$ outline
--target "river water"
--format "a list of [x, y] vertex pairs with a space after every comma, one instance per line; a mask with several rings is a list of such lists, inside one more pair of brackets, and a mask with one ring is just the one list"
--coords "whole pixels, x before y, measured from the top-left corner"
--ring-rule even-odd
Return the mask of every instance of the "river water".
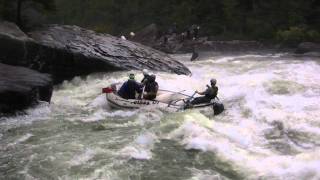
[[[43, 103], [26, 111], [30, 114], [11, 118], [0, 118], [0, 179], [108, 179], [112, 180], [129, 179], [170, 179], [174, 180], [185, 179], [189, 180], [248, 179], [320, 179], [320, 58], [298, 57], [287, 54], [252, 53], [244, 55], [210, 55], [201, 61], [189, 62], [190, 54], [173, 56], [191, 69], [192, 76], [177, 75], [160, 72], [155, 72], [161, 89], [180, 91], [191, 95], [195, 90], [203, 90], [211, 77], [217, 78], [219, 90], [219, 97], [225, 105], [226, 111], [217, 116], [213, 116], [211, 108], [207, 108], [173, 113], [155, 109], [123, 110], [110, 109], [100, 89], [112, 83], [126, 80], [129, 72], [100, 73], [81, 78], [79, 77], [55, 87], [51, 105]], [[137, 79], [143, 78], [140, 72], [132, 71], [137, 74]]]

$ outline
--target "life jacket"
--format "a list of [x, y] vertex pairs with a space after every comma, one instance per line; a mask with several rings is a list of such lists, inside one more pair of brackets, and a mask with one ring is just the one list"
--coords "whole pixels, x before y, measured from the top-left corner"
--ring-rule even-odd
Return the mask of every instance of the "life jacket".
[[210, 87], [206, 90], [205, 97], [210, 98], [208, 99], [213, 99], [217, 96], [218, 92], [218, 87], [216, 86], [212, 87]]
[[135, 99], [135, 93], [138, 92], [136, 93], [141, 93], [142, 91], [142, 85], [138, 83], [134, 80], [129, 80], [127, 81], [123, 84], [118, 92], [118, 96], [119, 94], [122, 98], [129, 99]]
[[158, 89], [158, 83], [154, 81], [152, 82], [148, 81], [145, 86], [145, 92], [148, 92], [146, 93], [150, 92], [157, 93]]

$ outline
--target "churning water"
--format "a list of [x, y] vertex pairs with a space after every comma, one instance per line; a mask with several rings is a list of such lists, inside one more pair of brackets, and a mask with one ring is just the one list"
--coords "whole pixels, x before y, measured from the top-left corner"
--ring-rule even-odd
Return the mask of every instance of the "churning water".
[[[227, 110], [218, 116], [213, 116], [211, 108], [173, 113], [166, 112], [155, 109], [123, 110], [114, 110], [109, 108], [101, 89], [112, 83], [126, 80], [127, 72], [120, 72], [96, 74], [83, 78], [78, 78], [55, 87], [52, 104], [41, 103], [38, 107], [27, 110], [29, 115], [10, 118], [0, 118], [0, 179], [155, 179], [198, 179], [202, 180], [233, 179], [320, 179], [320, 69], [319, 58], [303, 57], [295, 57], [288, 54], [249, 54], [229, 56], [212, 55], [202, 61], [188, 62], [189, 55], [177, 55], [176, 58], [186, 64], [192, 72], [192, 76], [178, 75], [156, 72], [159, 88], [192, 94], [194, 90], [203, 90], [211, 77], [218, 79], [219, 95]], [[141, 72], [136, 72], [138, 79], [142, 78]]]

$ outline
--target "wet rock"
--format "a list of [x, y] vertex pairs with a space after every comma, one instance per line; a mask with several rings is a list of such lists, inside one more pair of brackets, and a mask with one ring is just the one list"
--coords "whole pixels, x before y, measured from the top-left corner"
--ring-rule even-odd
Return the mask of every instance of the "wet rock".
[[76, 76], [84, 75], [96, 72], [103, 72], [119, 70], [142, 69], [150, 69], [160, 71], [172, 72], [179, 74], [190, 74], [190, 71], [182, 64], [174, 60], [166, 54], [146, 46], [119, 38], [106, 34], [101, 34], [75, 26], [71, 26], [49, 25], [41, 28], [35, 31], [30, 32], [28, 36], [21, 31], [17, 26], [11, 23], [4, 22], [0, 22], [0, 62], [7, 64], [14, 65], [24, 66], [44, 73], [48, 73], [52, 75], [55, 82], [60, 82], [66, 79], [70, 79]]
[[0, 62], [13, 65], [29, 66], [31, 62], [28, 62], [28, 52], [35, 46], [35, 42], [19, 29], [14, 23], [4, 22], [0, 22], [0, 50], [1, 48], [0, 55]]
[[53, 60], [59, 60], [69, 68], [77, 67], [84, 71], [95, 72], [100, 71], [136, 69], [148, 69], [171, 72], [179, 74], [189, 74], [190, 72], [184, 65], [174, 60], [166, 54], [146, 46], [106, 34], [101, 34], [75, 26], [68, 26], [51, 25], [30, 33], [31, 37], [42, 45], [52, 48], [60, 52], [60, 55]]
[[308, 53], [311, 52], [315, 52], [319, 53], [320, 51], [320, 44], [309, 42], [304, 42], [299, 44], [297, 49], [296, 49], [295, 53], [300, 54]]
[[33, 70], [27, 69], [29, 68], [11, 66], [0, 63], [0, 114], [12, 113], [17, 110], [21, 110], [29, 106], [37, 104], [39, 101], [43, 101], [50, 102], [53, 88], [51, 79], [50, 75], [46, 74], [39, 73]]

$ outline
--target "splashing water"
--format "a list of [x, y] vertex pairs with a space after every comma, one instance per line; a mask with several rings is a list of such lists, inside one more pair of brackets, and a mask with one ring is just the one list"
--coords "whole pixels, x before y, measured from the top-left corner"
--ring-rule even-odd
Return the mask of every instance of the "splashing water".
[[[220, 115], [214, 117], [210, 108], [171, 113], [156, 109], [120, 110], [110, 109], [100, 89], [113, 83], [126, 81], [129, 72], [102, 73], [90, 75], [84, 79], [76, 78], [55, 87], [51, 105], [44, 103], [35, 108], [27, 109], [28, 115], [0, 119], [0, 177], [7, 179], [320, 179], [320, 106], [319, 102], [320, 92], [319, 58], [303, 57], [295, 57], [288, 54], [255, 54], [224, 56], [209, 56], [202, 61], [188, 62], [189, 54], [173, 56], [190, 68], [193, 76], [176, 75], [154, 71], [161, 89], [180, 91], [190, 95], [196, 90], [203, 90], [211, 78], [218, 79], [219, 95], [227, 110]], [[130, 71], [137, 74], [137, 79], [142, 79], [142, 72]]]

